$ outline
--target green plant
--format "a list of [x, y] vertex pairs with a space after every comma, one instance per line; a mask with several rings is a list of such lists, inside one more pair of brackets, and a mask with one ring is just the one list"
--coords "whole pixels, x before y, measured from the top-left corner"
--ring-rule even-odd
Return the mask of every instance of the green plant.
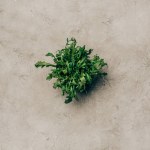
[[77, 99], [77, 94], [86, 91], [86, 87], [91, 84], [94, 78], [98, 76], [102, 78], [108, 74], [104, 72], [103, 73], [102, 68], [108, 64], [104, 62], [104, 59], [101, 59], [98, 55], [94, 55], [92, 59], [91, 60], [89, 56], [93, 50], [92, 49], [86, 50], [85, 45], [81, 47], [76, 45], [77, 41], [73, 38], [72, 37], [69, 41], [67, 38], [67, 42], [66, 45], [64, 49], [58, 51], [56, 55], [55, 55], [51, 53], [47, 53], [46, 56], [50, 56], [53, 58], [54, 64], [51, 64], [44, 61], [39, 61], [34, 65], [38, 68], [39, 67], [43, 68], [44, 67], [53, 67], [53, 68], [49, 74], [46, 79], [50, 81], [53, 77], [57, 79], [53, 86], [55, 88], [60, 88], [62, 91], [62, 95], [67, 94], [66, 98], [65, 103], [70, 103], [73, 99], [73, 98]]

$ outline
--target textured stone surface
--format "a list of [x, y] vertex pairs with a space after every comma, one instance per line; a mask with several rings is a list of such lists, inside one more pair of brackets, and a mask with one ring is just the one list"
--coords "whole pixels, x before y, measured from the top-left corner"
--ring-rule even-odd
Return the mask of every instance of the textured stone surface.
[[[0, 97], [0, 150], [150, 150], [150, 0], [57, 0], [0, 0]], [[98, 54], [104, 58], [109, 64], [108, 70], [109, 74], [108, 79], [104, 87], [98, 82], [91, 92], [87, 95], [81, 97], [82, 101], [64, 105], [64, 97], [60, 96], [60, 91], [52, 89], [52, 83], [44, 80], [50, 69], [45, 69], [41, 70], [34, 67], [34, 63], [39, 60], [48, 60], [44, 55], [49, 51], [55, 52], [65, 45], [65, 39], [72, 36], [76, 38], [79, 44], [85, 44], [90, 48], [94, 48], [94, 54]]]

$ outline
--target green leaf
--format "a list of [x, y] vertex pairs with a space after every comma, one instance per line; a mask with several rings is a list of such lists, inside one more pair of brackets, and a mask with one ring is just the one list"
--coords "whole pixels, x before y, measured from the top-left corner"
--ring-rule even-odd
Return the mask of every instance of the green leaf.
[[89, 83], [91, 83], [92, 79], [90, 75], [87, 73], [86, 74], [86, 78]]
[[67, 74], [67, 69], [62, 70], [63, 73], [66, 74]]
[[47, 80], [51, 80], [53, 76], [52, 73], [48, 75], [46, 79]]
[[48, 66], [56, 67], [56, 65], [51, 64], [44, 61], [38, 61], [35, 65], [35, 67], [39, 68], [38, 67], [44, 68], [42, 67], [50, 67]]
[[82, 85], [83, 85], [87, 82], [86, 81], [85, 77], [81, 77], [80, 80]]
[[67, 95], [65, 102], [67, 104], [71, 102], [72, 101], [72, 97], [68, 96]]
[[46, 56], [56, 57], [51, 53], [50, 52], [45, 55]]

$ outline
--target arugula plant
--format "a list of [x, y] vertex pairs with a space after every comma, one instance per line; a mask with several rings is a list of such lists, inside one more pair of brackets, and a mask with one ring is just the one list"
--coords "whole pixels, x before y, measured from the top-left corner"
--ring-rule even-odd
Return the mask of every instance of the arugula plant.
[[58, 50], [57, 54], [55, 55], [51, 53], [50, 52], [45, 55], [53, 58], [54, 64], [51, 64], [44, 61], [38, 61], [35, 65], [35, 67], [42, 67], [40, 68], [47, 67], [52, 67], [51, 71], [48, 75], [46, 79], [50, 81], [53, 77], [57, 79], [55, 83], [53, 85], [54, 88], [60, 88], [62, 91], [62, 95], [67, 95], [65, 101], [66, 104], [71, 102], [74, 99], [78, 99], [76, 94], [81, 93], [86, 91], [86, 87], [90, 85], [95, 78], [98, 77], [102, 78], [107, 75], [107, 73], [102, 71], [102, 68], [107, 65], [107, 63], [97, 55], [94, 55], [93, 58], [90, 58], [90, 55], [93, 50], [93, 49], [86, 50], [85, 45], [83, 46], [77, 46], [77, 42], [74, 38], [68, 39], [67, 40], [66, 46], [62, 50]]

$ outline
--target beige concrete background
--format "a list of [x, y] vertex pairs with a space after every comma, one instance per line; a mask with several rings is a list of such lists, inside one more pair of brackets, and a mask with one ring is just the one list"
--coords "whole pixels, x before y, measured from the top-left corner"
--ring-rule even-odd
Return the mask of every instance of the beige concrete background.
[[[52, 0], [0, 0], [0, 98], [0, 150], [150, 150], [150, 0]], [[66, 38], [72, 36], [76, 38], [79, 44], [86, 44], [88, 48], [94, 48], [93, 54], [98, 54], [104, 58], [109, 63], [108, 72], [108, 82], [103, 86], [98, 82], [93, 90], [87, 95], [81, 97], [81, 102], [74, 102], [68, 105], [64, 104], [64, 97], [62, 97], [59, 90], [53, 90], [52, 85], [53, 81], [49, 82], [45, 80], [47, 74], [50, 69], [37, 69], [33, 66], [37, 60], [49, 60], [44, 56], [48, 51], [55, 52], [64, 47]]]

